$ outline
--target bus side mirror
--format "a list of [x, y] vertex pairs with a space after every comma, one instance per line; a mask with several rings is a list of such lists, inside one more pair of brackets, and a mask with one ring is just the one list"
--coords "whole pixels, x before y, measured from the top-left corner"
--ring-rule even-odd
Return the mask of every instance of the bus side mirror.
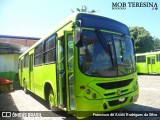
[[81, 35], [82, 31], [81, 33], [81, 27], [80, 29], [79, 27], [75, 29], [74, 32], [74, 40], [75, 46], [80, 46], [81, 44]]
[[81, 46], [81, 35], [82, 31], [81, 20], [77, 20], [77, 21], [73, 23], [72, 29], [74, 30], [74, 40], [75, 46], [78, 46], [76, 47]]

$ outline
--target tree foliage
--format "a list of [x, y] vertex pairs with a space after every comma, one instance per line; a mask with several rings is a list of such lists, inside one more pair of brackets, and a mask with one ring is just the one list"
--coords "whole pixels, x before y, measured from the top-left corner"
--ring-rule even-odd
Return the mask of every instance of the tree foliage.
[[160, 51], [160, 39], [159, 38], [155, 38], [154, 36], [153, 40], [154, 38], [154, 51]]
[[155, 47], [154, 44], [155, 46], [155, 41], [154, 39], [147, 30], [142, 27], [129, 27], [130, 33], [131, 33], [131, 37], [133, 38], [135, 45], [135, 52], [138, 53], [142, 53], [154, 51]]

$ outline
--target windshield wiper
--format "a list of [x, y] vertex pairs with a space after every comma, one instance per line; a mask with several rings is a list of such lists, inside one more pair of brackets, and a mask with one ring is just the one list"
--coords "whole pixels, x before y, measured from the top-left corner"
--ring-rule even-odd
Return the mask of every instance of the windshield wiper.
[[100, 42], [100, 43], [105, 51], [109, 56], [113, 67], [114, 67], [114, 64], [112, 55], [112, 51], [110, 45], [106, 40], [105, 37], [104, 37], [99, 29], [95, 29], [96, 34]]
[[123, 51], [122, 40], [120, 40], [121, 53], [121, 60], [123, 63]]

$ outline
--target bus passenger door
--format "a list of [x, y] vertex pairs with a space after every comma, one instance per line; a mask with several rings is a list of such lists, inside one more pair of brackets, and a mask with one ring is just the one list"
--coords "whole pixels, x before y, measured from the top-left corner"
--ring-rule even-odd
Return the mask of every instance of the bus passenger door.
[[34, 88], [33, 83], [34, 85], [33, 79], [34, 81], [33, 76], [33, 55], [32, 53], [29, 57], [29, 89], [33, 91], [34, 93]]
[[23, 72], [22, 68], [23, 70], [22, 65], [22, 60], [20, 58], [19, 62], [18, 71], [20, 73], [18, 73], [20, 85], [22, 85], [22, 70]]
[[64, 36], [60, 38], [58, 38], [56, 45], [56, 52], [57, 58], [56, 56], [57, 66], [57, 84], [58, 104], [59, 107], [64, 109], [65, 108], [70, 111], [71, 110], [75, 110], [74, 96], [73, 77], [74, 77], [73, 70], [73, 53], [74, 45], [72, 37], [72, 31], [65, 31], [64, 34]]
[[155, 60], [155, 56], [152, 56], [151, 59], [152, 69], [152, 73], [156, 73], [156, 67]]
[[22, 58], [20, 65], [21, 63], [20, 68], [21, 66], [20, 75], [20, 83], [23, 87], [23, 66], [24, 62], [23, 64], [24, 60]]
[[152, 72], [151, 59], [150, 57], [147, 57], [148, 70], [148, 73], [151, 73]]
[[74, 113], [75, 108], [75, 104], [74, 89], [74, 77], [73, 66], [74, 58], [73, 60], [74, 56], [74, 47], [73, 36], [73, 32], [71, 31], [65, 31], [65, 36], [66, 52], [65, 56], [66, 60], [66, 78], [67, 82], [66, 80], [67, 96], [68, 96], [67, 99], [67, 110], [72, 112], [73, 111]]
[[156, 71], [155, 58], [154, 56], [150, 56], [152, 57], [147, 57], [148, 69], [148, 73], [155, 73]]
[[66, 93], [67, 95], [66, 86], [66, 78], [65, 63], [65, 49], [64, 42], [64, 38], [63, 36], [59, 38], [58, 39], [56, 42], [56, 59], [57, 63], [56, 65], [57, 81], [57, 93], [58, 107], [61, 108], [65, 108], [66, 106], [66, 100], [67, 98]]

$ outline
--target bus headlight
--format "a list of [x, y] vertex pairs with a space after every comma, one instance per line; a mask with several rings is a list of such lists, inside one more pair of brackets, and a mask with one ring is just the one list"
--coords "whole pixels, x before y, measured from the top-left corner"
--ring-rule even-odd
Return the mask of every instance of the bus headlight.
[[83, 90], [83, 91], [81, 95], [82, 95], [89, 99], [102, 99], [102, 97], [98, 92], [93, 89], [89, 87], [87, 89], [87, 86], [85, 90]]
[[94, 98], [96, 98], [96, 94], [94, 94], [96, 93], [92, 94], [92, 98], [96, 99]]
[[88, 94], [90, 94], [90, 89], [87, 89], [86, 92]]
[[133, 86], [133, 89], [134, 91], [138, 89], [138, 82], [137, 80]]

